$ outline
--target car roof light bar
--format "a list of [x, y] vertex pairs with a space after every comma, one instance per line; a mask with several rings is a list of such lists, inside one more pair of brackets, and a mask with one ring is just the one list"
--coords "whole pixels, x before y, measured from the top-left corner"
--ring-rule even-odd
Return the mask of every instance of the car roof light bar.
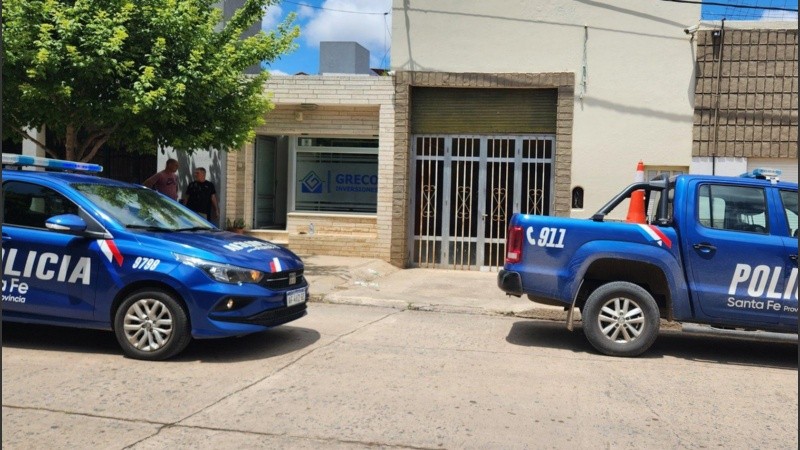
[[22, 167], [29, 166], [41, 167], [49, 169], [79, 171], [100, 173], [104, 169], [101, 165], [39, 157], [25, 155], [7, 154], [2, 154], [2, 164], [5, 165]]
[[746, 178], [751, 178], [769, 180], [773, 184], [777, 183], [782, 172], [778, 169], [766, 168], [756, 168], [749, 172], [744, 173], [740, 176]]

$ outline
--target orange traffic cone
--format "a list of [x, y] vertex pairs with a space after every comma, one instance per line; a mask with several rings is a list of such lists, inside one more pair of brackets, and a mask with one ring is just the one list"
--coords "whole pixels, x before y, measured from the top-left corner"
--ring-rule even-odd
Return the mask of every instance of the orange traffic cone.
[[[628, 213], [626, 218], [626, 222], [633, 223], [646, 223], [644, 199], [644, 190], [638, 190], [631, 193]], [[644, 165], [642, 161], [639, 161], [637, 165], [636, 174], [633, 182], [644, 182]]]

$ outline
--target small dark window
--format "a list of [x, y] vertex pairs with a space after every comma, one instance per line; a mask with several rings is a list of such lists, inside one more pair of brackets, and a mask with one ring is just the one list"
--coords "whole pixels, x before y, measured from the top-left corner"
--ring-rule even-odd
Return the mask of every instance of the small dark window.
[[571, 205], [572, 209], [583, 209], [584, 205], [584, 191], [582, 187], [575, 187], [572, 191], [572, 196]]

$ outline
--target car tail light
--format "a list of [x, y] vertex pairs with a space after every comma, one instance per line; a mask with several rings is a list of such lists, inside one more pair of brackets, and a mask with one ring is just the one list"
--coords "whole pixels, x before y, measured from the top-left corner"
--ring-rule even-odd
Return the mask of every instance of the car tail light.
[[506, 240], [506, 263], [516, 263], [522, 260], [522, 255], [523, 233], [522, 227], [513, 225], [509, 227]]

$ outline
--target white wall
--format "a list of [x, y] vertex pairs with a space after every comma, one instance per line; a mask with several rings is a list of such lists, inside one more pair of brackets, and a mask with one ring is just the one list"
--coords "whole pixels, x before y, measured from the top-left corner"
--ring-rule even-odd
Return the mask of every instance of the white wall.
[[[632, 182], [639, 159], [652, 166], [690, 166], [691, 158], [694, 87], [694, 49], [684, 28], [698, 23], [701, 6], [660, 1], [618, 0], [611, 2], [587, 0], [496, 0], [490, 1], [439, 0], [435, 2], [416, 0], [393, 0], [392, 70], [424, 70], [448, 72], [522, 73], [573, 72], [576, 78], [573, 140], [572, 185], [585, 188], [585, 208], [573, 215], [589, 216], [621, 189]], [[586, 90], [581, 101], [584, 53], [584, 40], [586, 53]]]
[[695, 174], [710, 174], [722, 176], [739, 176], [747, 171], [747, 158], [725, 157], [717, 157], [714, 159], [711, 157], [695, 157], [692, 161], [690, 169], [690, 173]]
[[224, 226], [225, 215], [226, 211], [226, 188], [227, 182], [226, 178], [227, 164], [226, 154], [218, 150], [198, 151], [190, 156], [183, 152], [178, 152], [171, 148], [164, 151], [159, 151], [157, 161], [157, 172], [162, 170], [166, 167], [166, 162], [169, 158], [173, 158], [179, 161], [179, 168], [177, 173], [179, 181], [179, 198], [181, 198], [188, 185], [193, 179], [193, 172], [195, 168], [202, 167], [206, 169], [206, 176], [208, 180], [214, 183], [217, 194], [217, 198], [220, 211], [220, 226]]

